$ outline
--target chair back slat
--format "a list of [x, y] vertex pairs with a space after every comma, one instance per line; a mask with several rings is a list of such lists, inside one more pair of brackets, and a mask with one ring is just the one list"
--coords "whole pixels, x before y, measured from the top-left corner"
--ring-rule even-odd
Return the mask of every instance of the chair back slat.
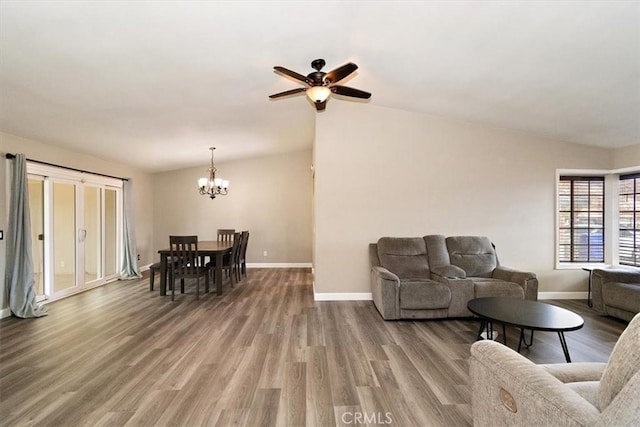
[[217, 232], [217, 241], [222, 242], [230, 242], [233, 240], [235, 233], [235, 229], [218, 229]]

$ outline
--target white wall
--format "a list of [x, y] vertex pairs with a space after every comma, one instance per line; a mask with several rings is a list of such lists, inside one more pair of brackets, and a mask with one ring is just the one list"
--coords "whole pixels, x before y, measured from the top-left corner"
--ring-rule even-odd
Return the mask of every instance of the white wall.
[[[136, 235], [138, 250], [141, 256], [140, 264], [144, 265], [152, 262], [154, 255], [152, 246], [153, 234], [153, 216], [151, 210], [153, 201], [152, 175], [131, 167], [105, 161], [95, 157], [51, 146], [38, 142], [0, 132], [0, 229], [5, 231], [5, 239], [0, 242], [0, 277], [4, 282], [6, 247], [6, 239], [9, 203], [9, 160], [5, 159], [5, 153], [23, 153], [29, 158], [51, 163], [116, 176], [132, 178], [134, 193], [134, 211]], [[7, 306], [4, 286], [0, 286], [0, 298], [3, 308]]]
[[[311, 206], [312, 200], [311, 149], [301, 151], [216, 164], [218, 176], [230, 180], [230, 193], [226, 196], [219, 196], [213, 200], [199, 194], [197, 188], [197, 178], [205, 176], [208, 165], [204, 163], [201, 167], [154, 174], [154, 247], [158, 260], [157, 250], [168, 247], [168, 235], [195, 234], [202, 240], [215, 240], [217, 228], [231, 228], [251, 231], [247, 255], [247, 263], [282, 263], [286, 264], [311, 263]], [[267, 256], [262, 255], [267, 250]]]
[[335, 101], [316, 120], [315, 161], [315, 292], [320, 293], [349, 292], [370, 292], [367, 245], [382, 236], [422, 236], [428, 234], [461, 235], [487, 235], [496, 244], [501, 263], [506, 266], [535, 272], [539, 278], [541, 291], [586, 291], [587, 275], [582, 269], [555, 271], [555, 181], [557, 168], [582, 168], [611, 169], [611, 150], [547, 139], [529, 134], [493, 128], [369, 105]]
[[633, 167], [640, 165], [640, 143], [631, 145], [613, 150], [613, 163], [612, 168], [619, 169]]

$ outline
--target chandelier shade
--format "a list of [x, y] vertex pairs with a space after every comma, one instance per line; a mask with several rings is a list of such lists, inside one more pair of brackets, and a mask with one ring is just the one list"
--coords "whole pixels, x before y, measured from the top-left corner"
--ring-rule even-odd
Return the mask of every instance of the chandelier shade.
[[199, 178], [198, 183], [199, 193], [202, 195], [206, 195], [213, 199], [219, 195], [227, 195], [229, 188], [229, 181], [216, 176], [217, 169], [214, 163], [214, 153], [215, 147], [210, 147], [211, 153], [211, 164], [208, 170], [208, 177], [203, 177]]

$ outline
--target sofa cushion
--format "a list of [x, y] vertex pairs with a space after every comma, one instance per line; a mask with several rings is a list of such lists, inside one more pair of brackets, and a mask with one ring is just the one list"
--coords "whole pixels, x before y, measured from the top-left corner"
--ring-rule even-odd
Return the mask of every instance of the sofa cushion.
[[619, 338], [612, 352], [607, 365], [601, 377], [598, 395], [598, 408], [601, 412], [608, 406], [627, 383], [640, 369], [640, 327], [640, 314], [637, 314], [631, 321]]
[[516, 283], [504, 281], [497, 279], [490, 279], [482, 277], [471, 277], [474, 284], [474, 292], [475, 298], [490, 297], [512, 297], [524, 299], [524, 291], [522, 287]]
[[637, 284], [633, 284], [617, 282], [608, 282], [602, 284], [602, 293], [603, 301], [606, 306], [615, 307], [629, 312], [636, 313], [640, 312], [640, 286]]
[[402, 281], [400, 287], [400, 309], [446, 309], [449, 305], [451, 301], [451, 293], [448, 287], [435, 281], [427, 280], [422, 281]]
[[597, 407], [597, 401], [599, 385], [599, 381], [581, 381], [579, 382], [566, 383], [566, 385], [590, 403], [595, 407]]
[[406, 238], [384, 237], [378, 240], [378, 254], [381, 266], [386, 268], [395, 274], [401, 279], [430, 279], [430, 274], [426, 251], [426, 245], [424, 239], [420, 238]]
[[491, 277], [494, 269], [498, 266], [498, 262], [496, 254], [491, 242], [487, 237], [479, 236], [454, 236], [446, 238], [446, 243], [451, 263], [463, 269], [466, 273], [467, 277], [473, 276], [478, 277]]

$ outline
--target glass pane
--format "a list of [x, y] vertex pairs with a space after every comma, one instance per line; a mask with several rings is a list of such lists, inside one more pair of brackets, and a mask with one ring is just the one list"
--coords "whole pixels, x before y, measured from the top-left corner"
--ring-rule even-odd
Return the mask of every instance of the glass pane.
[[574, 215], [574, 227], [580, 228], [584, 228], [588, 227], [589, 223], [589, 214], [588, 210], [583, 212], [575, 212]]
[[106, 189], [105, 192], [105, 276], [113, 275], [117, 273], [116, 243], [117, 243], [116, 227], [117, 223], [116, 198], [116, 190]]
[[559, 258], [560, 262], [570, 262], [571, 260], [571, 249], [570, 245], [560, 245], [559, 250]]
[[559, 243], [562, 244], [567, 244], [567, 245], [571, 243], [571, 230], [569, 229], [562, 229], [560, 230], [559, 231]]
[[633, 211], [634, 209], [634, 199], [633, 195], [620, 195], [619, 198], [619, 207], [620, 211]]
[[588, 246], [584, 245], [578, 245], [574, 246], [574, 261], [580, 262], [584, 262], [588, 261]]
[[31, 223], [31, 234], [33, 254], [33, 261], [35, 285], [36, 296], [44, 296], [44, 180], [28, 177], [29, 202]]
[[570, 211], [571, 209], [571, 200], [570, 196], [560, 196], [559, 199], [559, 210], [562, 211]]
[[591, 196], [590, 199], [589, 209], [593, 211], [603, 211], [604, 202], [604, 198], [601, 196]]
[[619, 227], [623, 229], [628, 229], [633, 228], [634, 224], [634, 214], [629, 212], [623, 213], [625, 212], [621, 212], [619, 215]]
[[574, 233], [574, 238], [573, 243], [577, 245], [581, 245], [579, 244], [585, 245], [588, 243], [589, 237], [589, 230], [587, 229], [575, 229], [573, 235]]
[[603, 228], [603, 214], [599, 212], [591, 212], [589, 218], [589, 226], [592, 228]]
[[560, 181], [558, 188], [559, 194], [560, 195], [564, 195], [569, 196], [571, 193], [571, 181]]
[[628, 180], [620, 180], [619, 193], [622, 194], [628, 194], [633, 193], [634, 189], [634, 180], [630, 179], [626, 179]]
[[84, 215], [85, 227], [80, 238], [84, 238], [85, 254], [85, 264], [84, 269], [85, 279], [85, 283], [98, 279], [100, 277], [101, 249], [101, 210], [100, 189], [95, 187], [84, 186]]
[[57, 292], [71, 287], [75, 287], [76, 283], [75, 270], [76, 251], [75, 240], [76, 233], [75, 214], [75, 188], [74, 184], [59, 183], [53, 183], [53, 217], [54, 251], [53, 255], [54, 271], [54, 276], [53, 291]]
[[599, 229], [595, 229], [597, 230], [591, 230], [589, 234], [589, 244], [593, 246], [594, 245], [603, 247], [604, 243], [604, 235], [603, 230]]
[[571, 226], [571, 216], [570, 212], [560, 212], [559, 215], [559, 227], [563, 228], [567, 228]]
[[574, 181], [574, 194], [577, 195], [585, 195], [589, 194], [589, 182], [587, 181]]
[[604, 182], [600, 181], [590, 181], [589, 184], [590, 193], [593, 195], [603, 195], [604, 193]]
[[589, 208], [589, 196], [574, 196], [574, 210], [579, 211], [587, 211]]

